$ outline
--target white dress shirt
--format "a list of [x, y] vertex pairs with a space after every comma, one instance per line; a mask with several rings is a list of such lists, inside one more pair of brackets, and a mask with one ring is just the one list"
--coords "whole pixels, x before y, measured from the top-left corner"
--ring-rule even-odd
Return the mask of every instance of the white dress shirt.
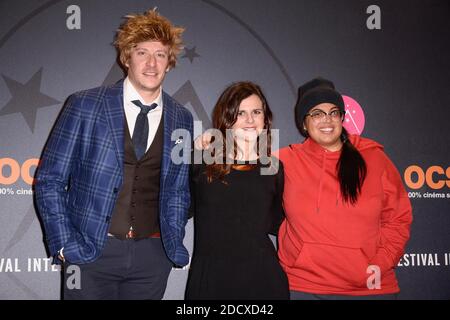
[[146, 152], [151, 145], [153, 141], [155, 136], [162, 117], [162, 110], [163, 106], [162, 97], [162, 88], [157, 98], [153, 101], [148, 102], [143, 99], [134, 87], [128, 77], [124, 80], [123, 97], [124, 101], [123, 102], [125, 114], [130, 134], [131, 138], [132, 137], [135, 125], [136, 119], [141, 109], [130, 101], [136, 100], [140, 100], [144, 105], [150, 105], [154, 103], [158, 105], [155, 109], [151, 110], [147, 115], [149, 123], [149, 133]]

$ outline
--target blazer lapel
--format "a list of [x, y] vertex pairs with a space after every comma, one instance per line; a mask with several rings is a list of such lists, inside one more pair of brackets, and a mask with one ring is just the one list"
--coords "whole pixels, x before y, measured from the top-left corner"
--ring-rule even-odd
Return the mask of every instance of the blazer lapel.
[[164, 126], [163, 153], [161, 171], [161, 190], [162, 192], [164, 187], [167, 174], [168, 174], [171, 161], [172, 143], [171, 137], [173, 130], [175, 130], [176, 123], [175, 108], [170, 97], [163, 91], [163, 114]]
[[119, 166], [123, 171], [124, 155], [124, 124], [125, 118], [123, 104], [123, 79], [106, 90], [106, 95], [105, 112], [108, 123], [115, 147], [116, 155], [119, 165]]

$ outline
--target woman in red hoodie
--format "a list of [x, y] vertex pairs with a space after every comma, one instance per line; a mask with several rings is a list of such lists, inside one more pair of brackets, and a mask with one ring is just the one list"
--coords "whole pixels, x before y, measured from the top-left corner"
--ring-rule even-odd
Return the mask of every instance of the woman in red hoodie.
[[396, 298], [399, 289], [394, 269], [402, 255], [409, 236], [412, 219], [412, 209], [397, 169], [383, 151], [383, 147], [374, 141], [354, 135], [348, 135], [342, 124], [345, 113], [344, 103], [341, 95], [335, 90], [332, 82], [319, 77], [299, 87], [299, 96], [295, 110], [297, 126], [306, 139], [303, 143], [291, 145], [280, 150], [279, 156], [284, 165], [285, 183], [283, 200], [286, 217], [279, 230], [279, 256], [281, 264], [288, 277], [292, 299], [389, 299]]

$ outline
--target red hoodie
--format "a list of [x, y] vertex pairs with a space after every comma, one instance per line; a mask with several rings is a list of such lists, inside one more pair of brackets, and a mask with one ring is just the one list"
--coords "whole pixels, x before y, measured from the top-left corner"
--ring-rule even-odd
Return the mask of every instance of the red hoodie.
[[[351, 134], [350, 140], [363, 156], [367, 166], [367, 175], [362, 187], [362, 191], [355, 206], [342, 202], [336, 171], [336, 166], [340, 153], [327, 151], [311, 139], [307, 139], [303, 144], [296, 144], [279, 150], [279, 156], [284, 165], [285, 183], [283, 200], [286, 217], [279, 230], [279, 259], [289, 279], [290, 290], [321, 294], [362, 295], [398, 293], [399, 289], [394, 269], [402, 255], [410, 233], [410, 225], [412, 221], [412, 208], [398, 171], [383, 151], [383, 147], [374, 141]], [[369, 276], [373, 284], [372, 272], [366, 273], [369, 265], [379, 266], [381, 273], [381, 289], [369, 289], [367, 283]]]

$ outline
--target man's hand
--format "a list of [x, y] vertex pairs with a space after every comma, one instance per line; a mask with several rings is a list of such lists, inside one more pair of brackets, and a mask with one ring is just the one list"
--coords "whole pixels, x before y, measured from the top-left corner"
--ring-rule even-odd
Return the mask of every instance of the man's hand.
[[65, 259], [63, 253], [63, 249], [65, 248], [62, 248], [58, 253], [58, 259], [59, 259], [63, 262], [65, 262]]
[[195, 139], [194, 144], [195, 149], [200, 150], [205, 150], [209, 149], [211, 142], [212, 135], [206, 131], [206, 132], [199, 136]]

